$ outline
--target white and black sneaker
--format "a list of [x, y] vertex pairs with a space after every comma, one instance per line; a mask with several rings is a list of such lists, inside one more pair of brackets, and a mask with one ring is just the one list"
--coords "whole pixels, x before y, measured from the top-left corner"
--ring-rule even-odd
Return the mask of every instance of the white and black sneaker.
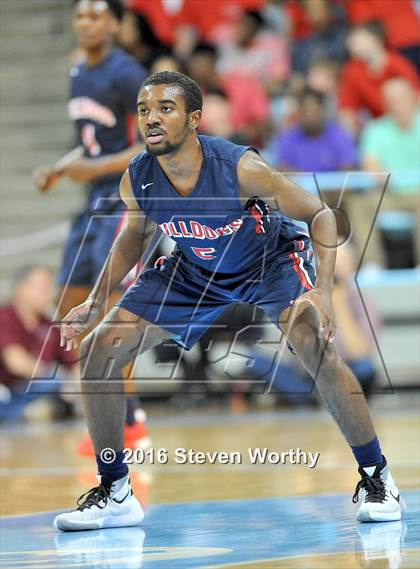
[[64, 531], [72, 531], [93, 530], [109, 528], [135, 526], [139, 525], [145, 517], [141, 506], [133, 494], [128, 475], [113, 482], [105, 476], [98, 476], [99, 486], [93, 488], [81, 496], [77, 502], [78, 506], [76, 510], [58, 515], [54, 521], [54, 528]]
[[405, 504], [393, 479], [389, 471], [385, 458], [382, 465], [365, 466], [358, 469], [362, 478], [357, 484], [353, 498], [354, 503], [358, 503], [359, 493], [361, 489], [363, 493], [362, 503], [356, 516], [358, 521], [363, 522], [373, 522], [396, 521], [400, 520], [402, 512], [406, 509]]

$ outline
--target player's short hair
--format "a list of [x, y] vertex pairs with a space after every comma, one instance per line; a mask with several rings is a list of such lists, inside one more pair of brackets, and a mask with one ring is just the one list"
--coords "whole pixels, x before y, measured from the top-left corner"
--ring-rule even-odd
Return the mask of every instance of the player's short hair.
[[375, 20], [371, 20], [363, 22], [357, 24], [350, 29], [350, 34], [355, 31], [362, 29], [367, 31], [374, 36], [384, 44], [386, 40], [386, 32], [384, 26], [381, 21]]
[[188, 114], [196, 110], [202, 110], [203, 104], [203, 97], [199, 85], [191, 78], [179, 72], [164, 71], [162, 72], [158, 72], [151, 75], [144, 81], [140, 88], [140, 90], [144, 87], [150, 85], [159, 85], [163, 84], [168, 85], [174, 85], [179, 87], [183, 90], [186, 112]]
[[[124, 13], [124, 7], [121, 1], [122, 0], [103, 0], [108, 6], [108, 8], [114, 17], [119, 21], [121, 21], [123, 17]], [[76, 5], [82, 0], [73, 0], [74, 5]]]

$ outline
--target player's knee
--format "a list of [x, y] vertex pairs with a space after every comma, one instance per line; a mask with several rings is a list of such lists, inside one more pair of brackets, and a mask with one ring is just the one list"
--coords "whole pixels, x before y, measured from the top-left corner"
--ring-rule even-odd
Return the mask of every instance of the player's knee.
[[298, 354], [302, 357], [308, 358], [312, 355], [316, 354], [318, 350], [318, 336], [317, 331], [309, 328], [306, 324], [302, 323], [293, 326], [288, 335], [288, 339]]
[[338, 355], [334, 344], [327, 342], [322, 336], [318, 328], [315, 329], [308, 326], [302, 325], [294, 328], [293, 333], [289, 335], [289, 340], [301, 361], [311, 374], [316, 373], [321, 367], [334, 367], [337, 363]]

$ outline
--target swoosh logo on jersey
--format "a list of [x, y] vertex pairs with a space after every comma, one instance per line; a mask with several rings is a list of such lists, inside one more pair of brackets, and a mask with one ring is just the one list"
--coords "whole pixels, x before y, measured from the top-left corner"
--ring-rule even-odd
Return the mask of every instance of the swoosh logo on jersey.
[[400, 500], [400, 496], [399, 493], [396, 497], [390, 489], [390, 494], [399, 504]]
[[147, 187], [153, 184], [153, 181], [152, 183], [144, 184], [141, 185], [142, 190], [146, 189]]

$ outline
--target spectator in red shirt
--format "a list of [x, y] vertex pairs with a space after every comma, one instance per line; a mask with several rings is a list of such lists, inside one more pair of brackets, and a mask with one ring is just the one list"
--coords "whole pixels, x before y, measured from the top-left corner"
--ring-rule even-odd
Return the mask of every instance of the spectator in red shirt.
[[[55, 402], [55, 409], [70, 411], [71, 405], [60, 396], [60, 382], [65, 374], [76, 381], [77, 366], [76, 365], [77, 357], [75, 353], [63, 351], [60, 347], [60, 335], [59, 330], [46, 315], [46, 311], [51, 306], [54, 294], [54, 287], [52, 274], [48, 268], [39, 266], [28, 266], [17, 271], [14, 280], [14, 293], [10, 303], [0, 308], [0, 381], [2, 385], [0, 403], [0, 419], [12, 419], [20, 417], [27, 406], [40, 397], [50, 394]], [[35, 379], [44, 380], [37, 383]], [[31, 378], [34, 382], [29, 386]]]
[[368, 111], [372, 117], [378, 117], [384, 114], [385, 110], [382, 92], [382, 86], [385, 81], [391, 78], [402, 77], [418, 88], [418, 76], [416, 70], [403, 56], [386, 50], [384, 42], [384, 31], [382, 25], [378, 22], [367, 22], [354, 27], [350, 32], [347, 40], [351, 58], [343, 67], [339, 87], [339, 97], [340, 117], [345, 126], [354, 132], [360, 128], [360, 111]]
[[263, 5], [265, 0], [207, 0], [203, 9], [203, 2], [196, 0], [179, 0], [175, 1], [159, 0], [126, 0], [126, 7], [145, 16], [154, 32], [161, 42], [167, 46], [172, 47], [175, 55], [183, 60], [188, 58], [196, 44], [201, 41], [216, 42], [222, 42], [232, 34], [233, 27], [239, 19], [244, 10], [259, 10]]
[[419, 35], [420, 23], [419, 16], [414, 7], [414, 0], [398, 0], [398, 4], [389, 0], [347, 0], [344, 4], [347, 11], [349, 21], [353, 25], [372, 20], [376, 20], [381, 22], [385, 28], [387, 45], [393, 49], [399, 50], [413, 65], [417, 67], [417, 71], [420, 72], [420, 34]]

